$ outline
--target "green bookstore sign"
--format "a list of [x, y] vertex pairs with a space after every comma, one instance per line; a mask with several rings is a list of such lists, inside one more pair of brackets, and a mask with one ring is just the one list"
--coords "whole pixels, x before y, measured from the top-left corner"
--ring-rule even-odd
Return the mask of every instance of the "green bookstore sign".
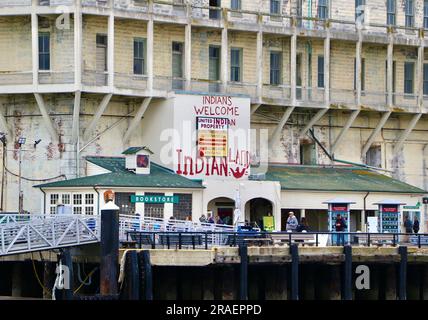
[[179, 197], [177, 196], [155, 196], [135, 195], [131, 195], [131, 203], [142, 203], [159, 204], [172, 203], [176, 204], [179, 203]]

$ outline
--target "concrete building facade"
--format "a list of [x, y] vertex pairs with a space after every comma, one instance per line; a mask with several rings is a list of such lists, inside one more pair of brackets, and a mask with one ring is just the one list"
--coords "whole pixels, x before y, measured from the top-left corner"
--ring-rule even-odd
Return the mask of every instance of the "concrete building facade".
[[[251, 128], [259, 133], [251, 151], [251, 158], [261, 158], [262, 132], [267, 132], [268, 162], [283, 164], [332, 165], [347, 163], [364, 164], [392, 177], [426, 190], [428, 186], [428, 137], [427, 133], [428, 61], [425, 32], [428, 27], [428, 2], [420, 0], [409, 1], [281, 0], [195, 0], [191, 1], [117, 0], [10, 0], [0, 3], [0, 127], [6, 138], [2, 161], [2, 210], [16, 211], [18, 207], [18, 137], [26, 136], [27, 142], [23, 147], [22, 172], [25, 210], [39, 211], [40, 192], [31, 187], [35, 184], [84, 176], [86, 172], [85, 155], [116, 156], [128, 147], [148, 144], [144, 123], [155, 106], [182, 91], [210, 95], [230, 96], [242, 95], [250, 99]], [[38, 145], [32, 143], [42, 138]]]

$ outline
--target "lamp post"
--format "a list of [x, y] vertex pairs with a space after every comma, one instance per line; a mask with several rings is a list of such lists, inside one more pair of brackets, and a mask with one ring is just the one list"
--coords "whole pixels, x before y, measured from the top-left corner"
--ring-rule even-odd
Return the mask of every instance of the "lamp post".
[[19, 179], [19, 183], [18, 181], [19, 187], [18, 185], [19, 193], [19, 203], [18, 210], [21, 215], [23, 212], [23, 200], [22, 181], [22, 145], [25, 144], [26, 140], [26, 138], [25, 137], [21, 137], [18, 139], [19, 149], [19, 174], [18, 172]]
[[[19, 160], [19, 170], [18, 175], [19, 183], [18, 181], [19, 197], [19, 201], [18, 210], [21, 215], [23, 212], [23, 201], [22, 180], [22, 152], [25, 151], [32, 151], [30, 150], [22, 150], [22, 146], [26, 143], [26, 138], [21, 136], [18, 140], [19, 150], [18, 154]], [[34, 141], [34, 149], [41, 141], [41, 139], [37, 139], [39, 140]]]

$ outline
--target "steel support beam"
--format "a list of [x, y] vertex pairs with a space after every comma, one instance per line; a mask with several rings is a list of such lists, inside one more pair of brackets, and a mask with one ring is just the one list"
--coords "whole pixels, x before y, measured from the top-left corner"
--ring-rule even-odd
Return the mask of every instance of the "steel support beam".
[[393, 152], [393, 156], [397, 155], [401, 150], [403, 146], [404, 143], [417, 124], [420, 119], [422, 115], [422, 113], [418, 113], [420, 114], [415, 114], [410, 122], [406, 128], [402, 133], [399, 138], [394, 148]]
[[152, 99], [151, 97], [146, 97], [148, 98], [145, 98], [130, 124], [129, 127], [124, 136], [124, 142], [127, 143], [135, 129], [137, 128], [141, 121], [146, 111], [149, 106]]
[[315, 115], [304, 128], [301, 132], [300, 131], [299, 138], [303, 137], [316, 123], [318, 121], [326, 114], [329, 109], [327, 108], [322, 108], [324, 109], [320, 109]]
[[330, 150], [331, 154], [334, 154], [335, 151], [341, 142], [343, 138], [354, 122], [358, 116], [360, 112], [360, 110], [354, 110], [349, 117], [347, 121], [339, 134], [332, 145]]
[[49, 115], [43, 98], [42, 95], [35, 93], [34, 95], [38, 106], [41, 113], [47, 129], [52, 139], [52, 141], [57, 142], [59, 141], [58, 133], [53, 124], [52, 120]]
[[73, 112], [72, 131], [72, 142], [73, 144], [77, 143], [78, 138], [79, 134], [79, 117], [80, 113], [81, 97], [81, 92], [76, 90], [75, 95]]
[[96, 127], [97, 124], [108, 105], [112, 97], [112, 94], [108, 94], [103, 97], [103, 98], [98, 108], [91, 121], [89, 125], [86, 129], [84, 133], [84, 138], [87, 139], [92, 133]]
[[291, 107], [287, 107], [287, 108], [275, 129], [269, 141], [269, 150], [277, 140], [286, 123], [291, 115], [295, 108], [294, 106], [289, 106]]
[[378, 124], [369, 137], [367, 141], [362, 150], [362, 156], [364, 159], [367, 152], [376, 138], [377, 136], [384, 126], [389, 118], [392, 112], [390, 111], [388, 111], [383, 114]]

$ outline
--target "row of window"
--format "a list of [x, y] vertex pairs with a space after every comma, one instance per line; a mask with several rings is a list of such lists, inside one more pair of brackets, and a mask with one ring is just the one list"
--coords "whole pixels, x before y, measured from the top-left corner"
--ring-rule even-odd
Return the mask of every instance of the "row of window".
[[93, 193], [64, 193], [60, 194], [58, 193], [56, 194], [50, 194], [50, 197], [48, 205], [50, 214], [56, 214], [60, 213], [71, 214], [78, 214], [93, 215], [95, 211], [95, 203], [94, 199], [95, 197]]
[[[142, 75], [146, 74], [146, 39], [142, 38], [134, 38], [134, 63], [133, 71], [135, 75]], [[242, 82], [243, 48], [230, 48], [230, 81], [235, 82]], [[270, 85], [281, 85], [283, 76], [282, 73], [282, 52], [276, 51], [270, 51]], [[39, 70], [50, 70], [50, 40], [49, 33], [39, 33]], [[183, 52], [184, 44], [180, 42], [172, 42], [172, 78], [183, 78]], [[220, 80], [220, 54], [221, 48], [218, 46], [209, 46], [209, 80], [216, 81]], [[404, 93], [413, 95], [414, 91], [415, 62], [405, 62], [404, 67]], [[103, 71], [107, 70], [106, 58], [107, 50], [107, 35], [97, 34], [96, 40], [97, 48], [104, 49], [105, 52], [96, 56], [101, 56]], [[324, 88], [325, 79], [324, 70], [324, 56], [318, 56], [317, 67], [317, 84], [318, 88]], [[301, 54], [298, 54], [296, 64], [297, 79], [298, 81], [297, 85], [301, 86]], [[365, 60], [362, 58], [361, 71], [361, 90], [365, 91]], [[428, 94], [428, 65], [424, 64], [424, 94]], [[355, 82], [355, 60], [354, 63], [354, 90], [356, 89]], [[178, 89], [180, 82], [174, 88]], [[395, 67], [393, 72], [395, 75]]]
[[[404, 0], [405, 24], [406, 27], [415, 27], [415, 0]], [[397, 5], [397, 0], [386, 0], [387, 18], [387, 25], [396, 25]], [[317, 13], [317, 17], [320, 19], [326, 19], [330, 18], [330, 0], [318, 0]], [[362, 23], [363, 22], [366, 3], [366, 0], [355, 0], [355, 16], [356, 22], [359, 18]], [[281, 0], [270, 0], [270, 14], [281, 14]], [[424, 17], [423, 24], [424, 28], [428, 29], [428, 0], [424, 0]], [[231, 0], [231, 9], [236, 10], [241, 10], [241, 0]], [[297, 16], [303, 16], [303, 0], [297, 0]]]

